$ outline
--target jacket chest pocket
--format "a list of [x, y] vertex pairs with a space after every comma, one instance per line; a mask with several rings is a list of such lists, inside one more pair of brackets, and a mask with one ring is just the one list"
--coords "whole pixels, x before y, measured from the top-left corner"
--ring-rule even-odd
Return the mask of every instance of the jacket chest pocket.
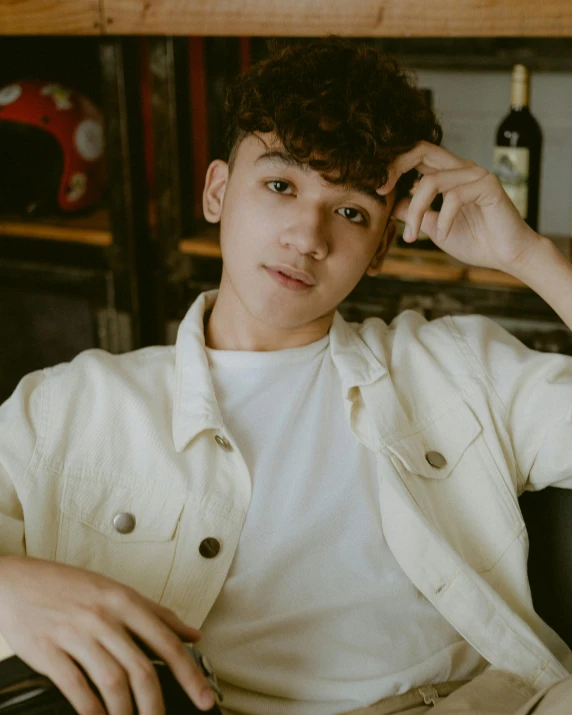
[[389, 446], [392, 459], [409, 491], [430, 523], [465, 560], [477, 571], [486, 571], [493, 567], [524, 527], [516, 496], [510, 490], [497, 465], [488, 449], [480, 422], [467, 404], [463, 401], [422, 430]]
[[60, 562], [98, 572], [133, 588], [158, 603], [166, 585], [174, 558], [178, 537], [178, 526], [184, 504], [183, 495], [168, 493], [168, 488], [149, 490], [136, 485], [120, 484], [116, 478], [87, 475], [67, 475], [61, 504], [60, 527], [56, 558]]

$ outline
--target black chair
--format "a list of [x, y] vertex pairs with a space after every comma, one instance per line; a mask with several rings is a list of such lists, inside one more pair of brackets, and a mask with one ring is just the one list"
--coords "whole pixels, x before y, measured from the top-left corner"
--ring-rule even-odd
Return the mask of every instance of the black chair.
[[572, 490], [547, 488], [539, 492], [523, 494], [519, 501], [530, 539], [530, 548], [528, 564], [528, 573], [535, 610], [559, 635], [572, 649]]

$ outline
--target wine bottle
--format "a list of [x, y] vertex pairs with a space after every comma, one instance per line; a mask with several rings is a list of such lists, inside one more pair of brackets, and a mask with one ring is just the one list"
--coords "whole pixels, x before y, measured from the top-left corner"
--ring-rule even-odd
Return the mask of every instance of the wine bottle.
[[540, 171], [542, 144], [542, 134], [539, 124], [530, 111], [529, 104], [530, 84], [529, 71], [524, 65], [518, 64], [513, 67], [511, 86], [511, 106], [509, 114], [503, 119], [497, 130], [496, 141], [494, 152], [494, 173], [500, 180], [506, 192], [528, 225], [537, 231], [540, 188]]

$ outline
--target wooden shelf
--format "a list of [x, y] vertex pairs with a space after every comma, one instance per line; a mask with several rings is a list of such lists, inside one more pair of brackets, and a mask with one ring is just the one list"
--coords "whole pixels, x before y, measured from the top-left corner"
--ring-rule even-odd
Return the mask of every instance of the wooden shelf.
[[423, 0], [394, 0], [381, 3], [377, 0], [361, 0], [356, 4], [344, 0], [213, 0], [209, 3], [202, 0], [59, 0], [10, 0], [0, 3], [0, 35], [101, 35], [270, 36], [321, 36], [331, 33], [354, 37], [570, 37], [572, 33], [572, 3], [568, 0], [544, 0], [540, 3], [529, 0], [496, 0], [492, 3], [472, 0], [440, 0], [434, 3]]
[[493, 2], [476, 2], [472, 0], [440, 0], [434, 3], [423, 0], [393, 0], [381, 3], [377, 0], [361, 0], [357, 3], [340, 0], [217, 0], [207, 3], [202, 0], [101, 0], [102, 4], [105, 30], [114, 34], [230, 36], [321, 36], [331, 33], [357, 37], [569, 37], [572, 33], [572, 3], [568, 0], [544, 0], [540, 3], [529, 0], [497, 0]]
[[[452, 282], [463, 281], [500, 286], [527, 287], [522, 282], [507, 274], [496, 270], [467, 266], [441, 251], [394, 247], [389, 251], [383, 266], [382, 275], [414, 280], [426, 280]], [[187, 255], [216, 258], [220, 258], [221, 254], [217, 226], [204, 228], [200, 234], [180, 241], [179, 248], [182, 253]]]
[[0, 34], [13, 35], [95, 35], [102, 33], [100, 18], [102, 0], [43, 0], [8, 0], [0, 3]]
[[24, 220], [14, 217], [0, 216], [0, 236], [7, 236], [79, 243], [87, 245], [105, 247], [111, 245], [113, 241], [109, 223], [108, 211], [101, 209], [87, 216], [77, 217], [52, 217], [35, 220]]
[[404, 278], [440, 281], [457, 281], [462, 280], [465, 269], [464, 265], [440, 251], [418, 249], [420, 248], [402, 248], [394, 246], [388, 252], [382, 268], [382, 275]]
[[219, 240], [219, 225], [207, 226], [201, 228], [200, 233], [188, 238], [182, 239], [179, 243], [179, 249], [183, 254], [196, 256], [217, 258], [221, 258], [221, 252]]

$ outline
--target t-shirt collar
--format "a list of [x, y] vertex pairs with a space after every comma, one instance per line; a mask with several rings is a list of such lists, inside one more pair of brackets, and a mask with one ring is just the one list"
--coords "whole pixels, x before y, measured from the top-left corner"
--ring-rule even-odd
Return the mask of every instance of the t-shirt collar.
[[[202, 292], [191, 305], [178, 330], [176, 345], [175, 393], [172, 424], [174, 445], [177, 452], [181, 452], [198, 434], [207, 429], [223, 429], [223, 420], [216, 398], [211, 378], [205, 349], [204, 324], [205, 314], [213, 308], [219, 289]], [[373, 353], [361, 337], [355, 327], [345, 321], [340, 313], [336, 312], [329, 332], [331, 357], [340, 376], [345, 397], [351, 400], [352, 388], [371, 384], [387, 373], [387, 369]]]

